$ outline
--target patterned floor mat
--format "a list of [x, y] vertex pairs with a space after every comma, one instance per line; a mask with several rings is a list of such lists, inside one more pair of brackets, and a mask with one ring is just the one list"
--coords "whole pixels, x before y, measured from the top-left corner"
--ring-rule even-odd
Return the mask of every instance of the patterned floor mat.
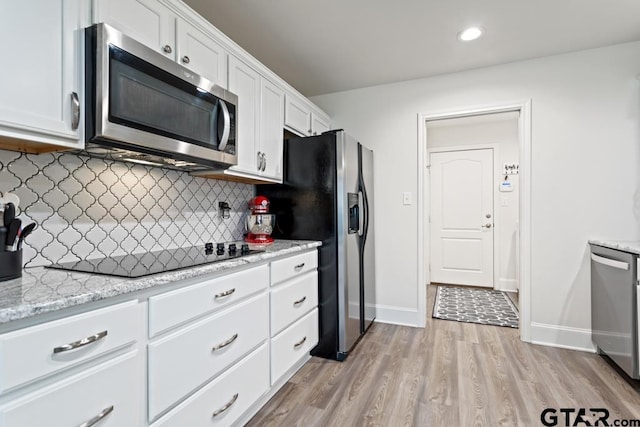
[[518, 328], [519, 322], [519, 317], [517, 309], [506, 294], [500, 291], [461, 287], [439, 286], [437, 288], [432, 317], [440, 319], [483, 324], [507, 327]]

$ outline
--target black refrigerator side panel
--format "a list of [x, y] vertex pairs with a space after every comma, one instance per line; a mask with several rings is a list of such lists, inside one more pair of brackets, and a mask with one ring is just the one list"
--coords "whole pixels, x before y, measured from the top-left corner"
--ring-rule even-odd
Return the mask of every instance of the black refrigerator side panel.
[[272, 236], [276, 238], [299, 240], [322, 240], [322, 246], [318, 248], [319, 343], [311, 353], [316, 356], [334, 359], [338, 358], [338, 268], [336, 178], [336, 153], [335, 134], [327, 134], [319, 136], [304, 138], [294, 138], [284, 142], [283, 168], [284, 176], [282, 185], [262, 185], [257, 188], [257, 193], [266, 196], [271, 202], [270, 211], [276, 215], [276, 223]]

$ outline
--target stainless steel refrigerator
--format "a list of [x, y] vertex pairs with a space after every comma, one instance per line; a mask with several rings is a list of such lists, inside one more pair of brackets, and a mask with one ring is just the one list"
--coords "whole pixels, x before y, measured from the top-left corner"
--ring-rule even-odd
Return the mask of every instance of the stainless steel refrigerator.
[[274, 238], [317, 240], [323, 241], [319, 250], [319, 343], [312, 351], [312, 355], [343, 361], [359, 339], [370, 326], [375, 317], [374, 231], [373, 212], [373, 153], [342, 130], [327, 132], [318, 136], [288, 139], [284, 145], [283, 185], [257, 186], [257, 193], [271, 199], [270, 211], [276, 214], [276, 223], [273, 234]]

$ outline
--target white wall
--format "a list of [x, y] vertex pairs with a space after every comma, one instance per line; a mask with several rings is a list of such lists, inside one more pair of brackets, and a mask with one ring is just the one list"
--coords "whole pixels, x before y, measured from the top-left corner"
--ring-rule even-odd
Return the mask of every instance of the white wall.
[[417, 114], [431, 114], [532, 100], [531, 295], [532, 341], [580, 348], [591, 349], [588, 239], [636, 240], [640, 238], [638, 219], [640, 215], [639, 164], [640, 159], [639, 104], [640, 42], [625, 44], [423, 79], [314, 97], [314, 101], [332, 116], [332, 127], [345, 129], [375, 151], [376, 274], [380, 321], [417, 324], [417, 221], [417, 196], [411, 206], [402, 206], [402, 191], [417, 192]]
[[[518, 291], [516, 268], [516, 251], [519, 216], [519, 175], [504, 175], [503, 164], [519, 163], [519, 133], [517, 112], [504, 112], [502, 113], [431, 121], [427, 121], [427, 149], [432, 149], [477, 146], [494, 146], [497, 153], [494, 154], [494, 194], [496, 208], [494, 214], [494, 238], [495, 254], [494, 289], [506, 291]], [[512, 185], [512, 191], [508, 192], [498, 191], [505, 176]], [[425, 247], [425, 252], [428, 256], [429, 252]]]

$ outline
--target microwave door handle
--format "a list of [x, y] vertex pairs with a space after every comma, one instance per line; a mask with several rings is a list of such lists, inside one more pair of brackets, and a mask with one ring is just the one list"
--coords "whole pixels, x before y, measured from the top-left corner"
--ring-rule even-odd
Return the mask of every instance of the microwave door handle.
[[230, 116], [228, 108], [225, 102], [219, 99], [219, 104], [220, 104], [224, 120], [224, 129], [218, 148], [219, 151], [224, 151], [227, 145], [229, 137], [230, 131]]

